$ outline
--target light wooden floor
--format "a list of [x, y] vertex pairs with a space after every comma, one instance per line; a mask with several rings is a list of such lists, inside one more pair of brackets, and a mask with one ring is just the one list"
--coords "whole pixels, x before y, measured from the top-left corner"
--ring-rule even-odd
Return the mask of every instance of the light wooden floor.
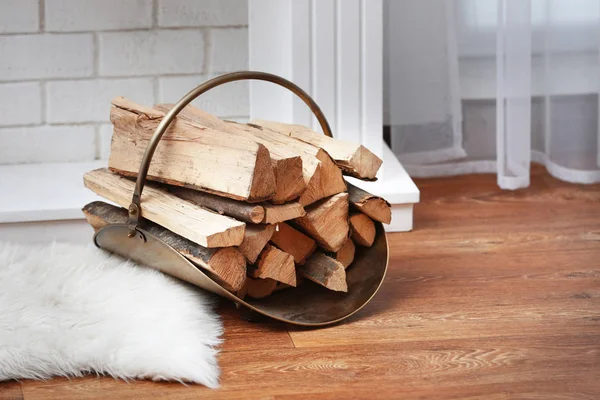
[[221, 307], [227, 333], [219, 362], [223, 371], [221, 390], [146, 382], [125, 383], [106, 378], [58, 379], [47, 382], [13, 382], [0, 385], [0, 399], [134, 399], [157, 398], [188, 399], [348, 399], [471, 398], [600, 399], [600, 185], [582, 186], [561, 183], [535, 167], [531, 188], [514, 192], [498, 190], [492, 175], [469, 176], [416, 181], [422, 192], [422, 201], [416, 208], [414, 233], [390, 234], [391, 256], [389, 273], [380, 293], [367, 307], [345, 324], [318, 330], [297, 329], [277, 323], [253, 324], [239, 320], [235, 309], [224, 302]]

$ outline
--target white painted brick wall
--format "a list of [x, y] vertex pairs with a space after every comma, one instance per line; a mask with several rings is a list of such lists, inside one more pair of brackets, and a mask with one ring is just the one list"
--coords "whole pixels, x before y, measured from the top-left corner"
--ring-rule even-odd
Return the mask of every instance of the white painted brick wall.
[[32, 127], [0, 128], [0, 158], [6, 164], [25, 163], [58, 162], [71, 162], [93, 160], [96, 155], [96, 147], [95, 128], [91, 125], [80, 125], [76, 126], [40, 126]]
[[41, 85], [37, 82], [29, 82], [25, 83], [14, 83], [0, 84], [0, 126], [40, 124], [42, 120], [41, 93]]
[[93, 45], [92, 34], [43, 34], [21, 35], [8, 35], [0, 36], [0, 80], [19, 80], [91, 76], [93, 71]]
[[[193, 105], [216, 115], [223, 117], [244, 117], [248, 115], [249, 105], [249, 85], [247, 81], [241, 81], [237, 82], [231, 82], [218, 87], [214, 88], [202, 95], [192, 102]], [[212, 76], [191, 76], [189, 77], [167, 77], [159, 78], [158, 102], [163, 103], [174, 103], [192, 89]]]
[[[247, 0], [0, 0], [0, 164], [89, 161], [108, 158], [112, 131], [109, 119], [110, 98], [120, 94], [140, 103], [175, 102], [184, 94], [203, 81], [218, 74], [248, 68]], [[214, 89], [196, 101], [196, 105], [220, 116], [240, 120], [248, 118], [248, 83], [238, 82]]]
[[0, 16], [0, 33], [15, 33], [36, 32], [39, 28], [39, 0], [2, 0]]
[[211, 51], [210, 58], [210, 67], [212, 72], [220, 72], [236, 70], [243, 70], [248, 69], [248, 28], [234, 29], [212, 29], [210, 32]]
[[127, 76], [159, 74], [174, 74], [197, 73], [202, 72], [204, 57], [204, 35], [201, 30], [165, 30], [155, 31], [117, 32], [103, 33], [99, 35], [99, 73], [104, 76]]
[[122, 78], [118, 79], [102, 79], [48, 82], [46, 88], [47, 117], [46, 121], [50, 123], [72, 123], [95, 122], [105, 122], [109, 120], [110, 108], [110, 102], [113, 97], [121, 95], [134, 100], [139, 103], [151, 105], [155, 103], [152, 78]]
[[248, 7], [248, 0], [158, 0], [158, 22], [161, 27], [215, 26], [236, 26], [247, 25]]
[[63, 32], [76, 31], [111, 30], [143, 28], [148, 28], [152, 26], [152, 0], [45, 0], [45, 25], [46, 31], [54, 31]]
[[104, 124], [98, 127], [99, 136], [98, 137], [98, 154], [97, 154], [100, 159], [108, 159], [110, 154], [110, 147], [112, 138], [113, 128], [111, 124]]

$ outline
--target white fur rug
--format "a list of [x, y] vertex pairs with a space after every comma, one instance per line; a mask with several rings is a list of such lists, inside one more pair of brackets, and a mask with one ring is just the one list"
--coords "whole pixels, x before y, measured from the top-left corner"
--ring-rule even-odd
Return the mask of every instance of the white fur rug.
[[59, 244], [37, 247], [0, 243], [0, 380], [24, 378], [43, 379], [56, 375], [79, 376], [88, 373], [108, 374], [116, 378], [133, 378], [195, 382], [217, 388], [219, 372], [216, 357], [223, 325], [213, 310], [213, 297], [148, 268], [141, 267], [112, 256], [94, 247]]

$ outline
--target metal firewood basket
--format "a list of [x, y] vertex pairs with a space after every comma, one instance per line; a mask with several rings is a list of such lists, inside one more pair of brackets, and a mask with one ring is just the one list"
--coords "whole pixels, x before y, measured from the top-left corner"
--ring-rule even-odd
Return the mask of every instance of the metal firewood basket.
[[221, 286], [170, 246], [144, 229], [143, 211], [141, 197], [151, 160], [158, 143], [170, 124], [181, 110], [197, 97], [209, 90], [225, 83], [242, 80], [258, 80], [271, 82], [280, 85], [294, 93], [306, 103], [318, 120], [323, 131], [327, 136], [332, 137], [331, 129], [322, 111], [311, 97], [295, 84], [279, 76], [263, 72], [244, 71], [226, 74], [210, 80], [200, 85], [188, 93], [168, 112], [155, 131], [149, 143], [142, 160], [129, 210], [129, 224], [111, 224], [99, 230], [94, 237], [94, 242], [98, 247], [155, 269], [231, 300], [247, 311], [257, 313], [281, 321], [297, 325], [310, 326], [323, 326], [343, 320], [363, 308], [374, 296], [383, 282], [388, 264], [388, 246], [382, 223], [376, 222], [377, 233], [373, 246], [369, 248], [357, 247], [354, 263], [347, 269], [348, 292], [344, 293], [331, 291], [309, 282], [296, 288], [278, 291], [263, 299], [241, 299]]

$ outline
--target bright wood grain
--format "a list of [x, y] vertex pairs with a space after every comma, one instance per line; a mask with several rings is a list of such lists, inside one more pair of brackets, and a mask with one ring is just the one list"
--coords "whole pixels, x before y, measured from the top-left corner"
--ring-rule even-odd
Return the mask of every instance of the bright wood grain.
[[[154, 153], [148, 171], [147, 179], [184, 187], [207, 191], [238, 200], [256, 202], [272, 198], [275, 192], [275, 177], [271, 164], [270, 153], [264, 146], [251, 140], [201, 126], [197, 126], [182, 119], [176, 119], [169, 126]], [[114, 128], [109, 161], [109, 169], [128, 176], [137, 176], [143, 156], [151, 138], [165, 115], [162, 111], [140, 105], [121, 97], [112, 99], [111, 118]]]
[[[236, 246], [240, 245], [244, 238], [245, 224], [232, 218], [214, 213], [152, 185], [151, 183], [147, 183], [142, 194], [141, 203], [141, 211], [142, 217], [152, 221], [189, 240], [207, 248]], [[106, 169], [102, 168], [88, 172], [84, 176], [84, 183], [86, 187], [101, 196], [123, 207], [129, 207], [135, 185], [134, 181], [112, 173]]]
[[[385, 283], [373, 301], [347, 322], [320, 329], [301, 329], [274, 322], [249, 323], [239, 319], [238, 312], [231, 303], [223, 301], [219, 309], [225, 323], [225, 340], [220, 358], [222, 388], [216, 391], [201, 387], [149, 382], [126, 383], [107, 378], [56, 379], [46, 382], [25, 381], [21, 383], [25, 400], [135, 398], [206, 399], [431, 399], [597, 399], [600, 392], [600, 229], [600, 185], [583, 186], [566, 184], [550, 177], [542, 168], [533, 168], [532, 188], [512, 192], [499, 190], [492, 174], [416, 181], [421, 190], [422, 202], [415, 207], [415, 231], [390, 235], [390, 264]], [[12, 387], [15, 383], [3, 383], [0, 388]]]
[[348, 193], [340, 193], [320, 201], [306, 208], [306, 215], [294, 221], [301, 229], [315, 240], [320, 246], [329, 251], [338, 251], [343, 245], [347, 239], [349, 230], [348, 217]]
[[271, 239], [272, 242], [280, 249], [292, 255], [296, 264], [302, 265], [306, 260], [316, 249], [316, 243], [313, 239], [285, 223], [281, 223]]
[[382, 163], [382, 160], [366, 148], [357, 142], [352, 142], [331, 138], [319, 133], [313, 131], [305, 126], [262, 120], [256, 120], [251, 122], [268, 128], [310, 144], [326, 151], [333, 159], [338, 166], [347, 174], [361, 179], [370, 180], [376, 179], [376, 175]]
[[[248, 268], [248, 275], [253, 278], [272, 279], [278, 282], [281, 282], [291, 286], [296, 286], [296, 273], [293, 256], [269, 244], [267, 244], [259, 256], [253, 268], [251, 267]], [[275, 290], [275, 286], [273, 286], [271, 292]], [[248, 292], [250, 295], [250, 287]]]

